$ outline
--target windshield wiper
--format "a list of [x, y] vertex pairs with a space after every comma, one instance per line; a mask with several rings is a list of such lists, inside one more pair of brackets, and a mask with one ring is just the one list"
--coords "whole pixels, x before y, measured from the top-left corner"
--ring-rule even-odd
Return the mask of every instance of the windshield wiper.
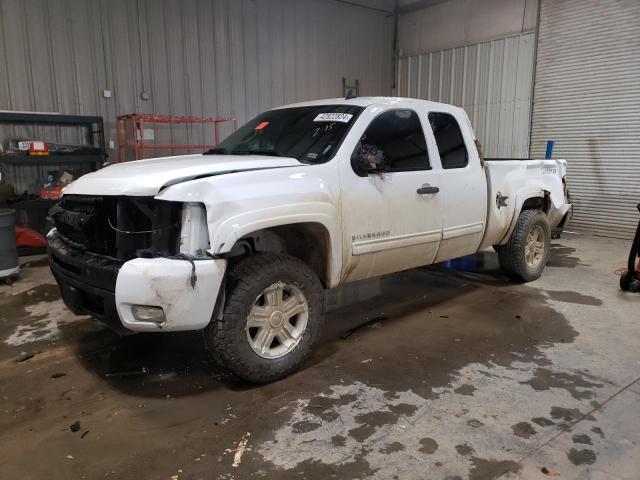
[[222, 155], [228, 154], [227, 150], [225, 148], [221, 147], [214, 147], [204, 152], [204, 155], [223, 154]]
[[235, 150], [231, 152], [232, 154], [241, 155], [254, 155], [275, 156], [280, 157], [283, 155], [280, 155], [277, 151], [271, 150], [262, 150], [254, 149], [248, 150], [250, 149], [246, 150]]

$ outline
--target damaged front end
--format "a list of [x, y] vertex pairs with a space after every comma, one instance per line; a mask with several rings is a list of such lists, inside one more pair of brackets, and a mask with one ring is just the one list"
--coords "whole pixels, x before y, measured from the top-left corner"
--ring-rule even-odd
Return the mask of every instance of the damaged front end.
[[157, 201], [152, 197], [134, 197], [69, 195], [64, 197], [61, 202], [50, 211], [50, 215], [61, 239], [76, 249], [125, 261], [137, 257], [153, 254], [168, 256], [178, 253], [182, 203], [176, 202]]
[[199, 204], [164, 201], [149, 197], [67, 195], [49, 212], [55, 227], [48, 235], [50, 264], [66, 305], [76, 314], [88, 314], [103, 321], [118, 330], [150, 331], [165, 330], [188, 330], [202, 328], [209, 322], [225, 266], [222, 260], [214, 260], [204, 255], [209, 245], [204, 205]]

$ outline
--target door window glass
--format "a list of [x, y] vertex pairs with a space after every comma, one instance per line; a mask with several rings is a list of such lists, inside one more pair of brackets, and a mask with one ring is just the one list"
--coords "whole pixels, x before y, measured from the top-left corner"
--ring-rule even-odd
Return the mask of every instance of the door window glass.
[[468, 163], [468, 154], [462, 134], [457, 121], [452, 115], [444, 113], [437, 113], [433, 112], [429, 114], [430, 124], [435, 138], [443, 169], [460, 168], [465, 167]]
[[361, 138], [360, 148], [369, 149], [374, 147], [384, 153], [384, 171], [390, 172], [424, 170], [430, 169], [425, 136], [418, 115], [412, 110], [389, 110], [378, 115], [370, 124]]

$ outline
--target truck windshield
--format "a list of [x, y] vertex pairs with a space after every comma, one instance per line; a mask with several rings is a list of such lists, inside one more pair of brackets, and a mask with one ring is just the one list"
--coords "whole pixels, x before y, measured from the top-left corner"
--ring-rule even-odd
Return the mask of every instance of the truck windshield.
[[350, 127], [364, 108], [348, 105], [317, 105], [313, 106], [278, 109], [265, 112], [246, 123], [217, 146], [205, 153], [215, 155], [263, 155], [295, 158], [301, 162], [314, 164], [323, 163], [331, 159], [339, 147]]

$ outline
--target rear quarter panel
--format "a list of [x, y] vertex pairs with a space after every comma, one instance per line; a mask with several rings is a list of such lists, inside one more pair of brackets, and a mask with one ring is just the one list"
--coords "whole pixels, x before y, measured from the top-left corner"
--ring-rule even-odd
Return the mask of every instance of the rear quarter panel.
[[[552, 228], [559, 223], [566, 209], [562, 179], [566, 172], [566, 162], [562, 160], [503, 160], [499, 161], [486, 161], [485, 166], [488, 188], [488, 195], [487, 202], [488, 208], [486, 233], [480, 248], [485, 248], [493, 245], [506, 243], [525, 202], [529, 198], [545, 196], [545, 192], [549, 193], [551, 204], [548, 214], [549, 222]], [[506, 206], [498, 208], [497, 199], [498, 195], [507, 196]]]

